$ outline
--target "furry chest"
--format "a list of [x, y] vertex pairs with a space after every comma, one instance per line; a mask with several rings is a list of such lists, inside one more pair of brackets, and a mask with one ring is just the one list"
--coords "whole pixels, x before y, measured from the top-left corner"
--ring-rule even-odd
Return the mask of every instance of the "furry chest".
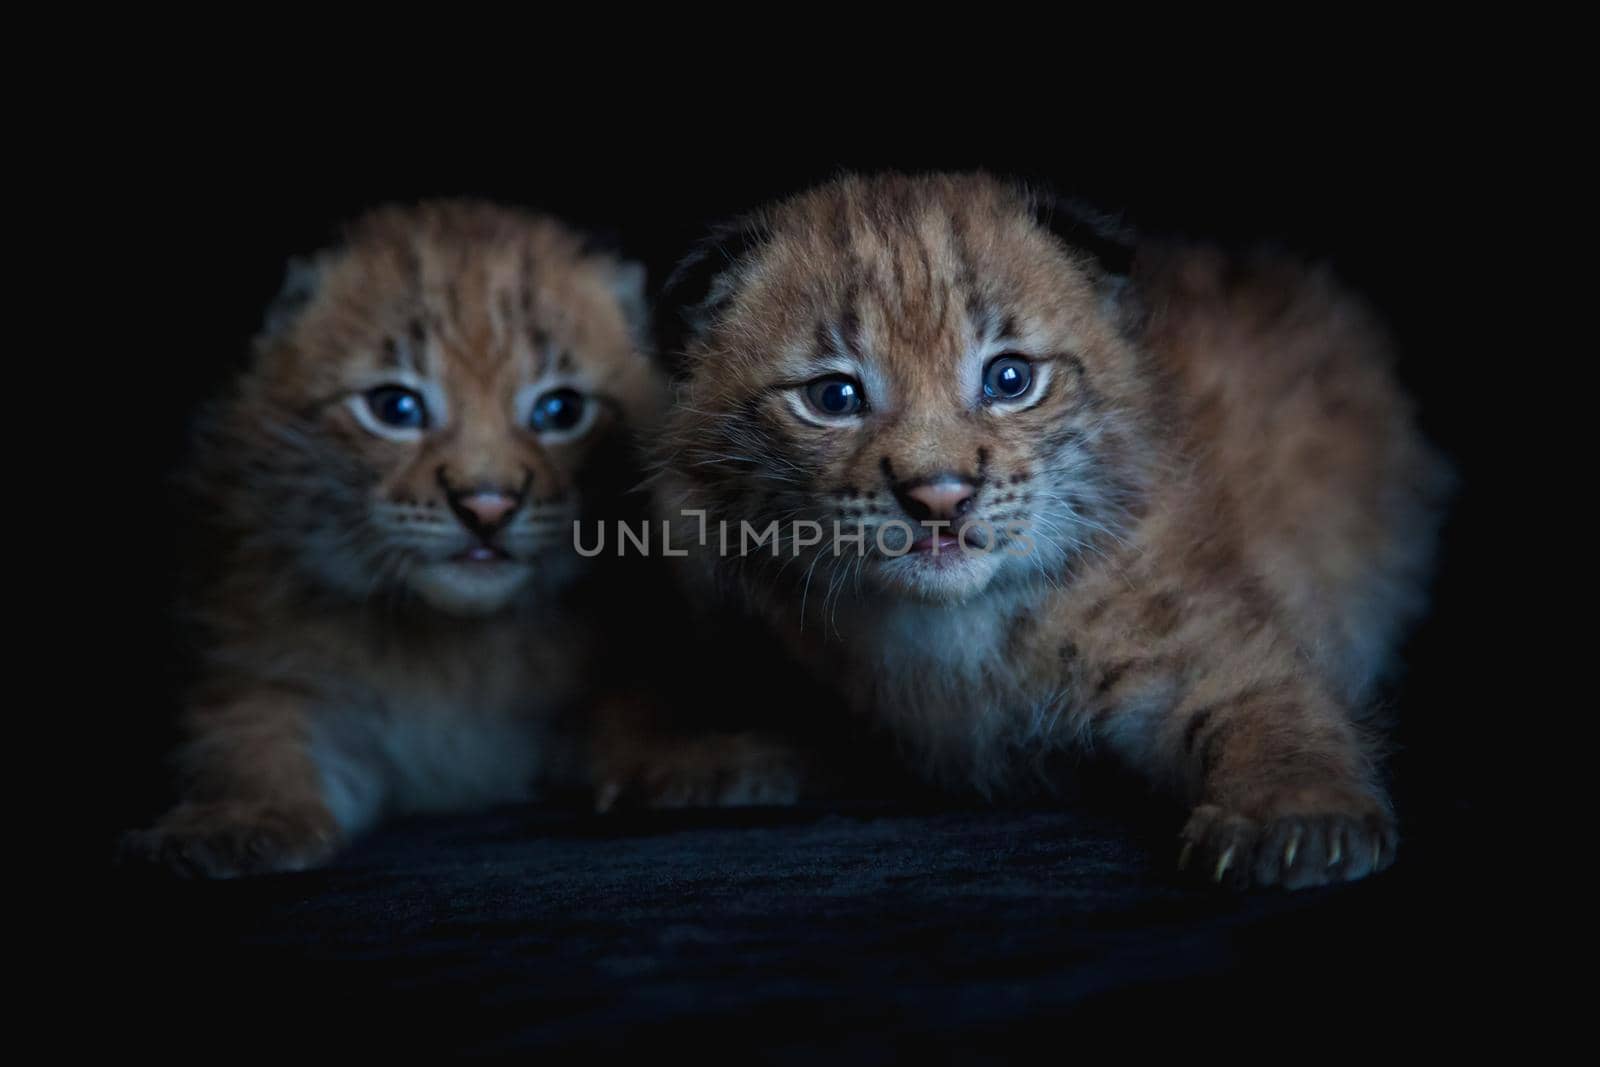
[[519, 702], [481, 692], [445, 693], [422, 689], [360, 703], [329, 702], [318, 708], [313, 723], [313, 752], [331, 808], [341, 825], [353, 830], [369, 825], [385, 814], [458, 811], [529, 799], [550, 758], [552, 734], [548, 716], [525, 694]]
[[988, 788], [1007, 779], [1018, 749], [1040, 750], [1056, 746], [1067, 732], [1058, 728], [1068, 721], [1069, 694], [1051, 683], [1057, 680], [1034, 661], [1038, 649], [1018, 643], [1008, 610], [973, 611], [945, 605], [902, 605], [879, 616], [860, 632], [861, 646], [855, 654], [856, 702], [888, 727], [932, 779], [954, 779]]

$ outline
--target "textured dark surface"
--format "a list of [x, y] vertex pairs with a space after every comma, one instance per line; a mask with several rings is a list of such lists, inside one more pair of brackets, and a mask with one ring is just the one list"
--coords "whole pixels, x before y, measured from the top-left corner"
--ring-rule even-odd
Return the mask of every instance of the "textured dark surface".
[[1460, 892], [1445, 890], [1452, 859], [1443, 839], [1409, 843], [1397, 868], [1370, 882], [1315, 893], [1231, 895], [1175, 879], [1170, 827], [1094, 813], [1034, 810], [916, 810], [864, 807], [603, 818], [523, 809], [398, 824], [363, 842], [330, 870], [219, 884], [174, 883], [124, 872], [109, 884], [110, 966], [104, 969], [119, 1033], [159, 1041], [175, 1026], [257, 1048], [327, 1043], [340, 1047], [498, 1051], [532, 1047], [697, 1046], [710, 1039], [782, 1059], [824, 1054], [874, 1060], [893, 1053], [966, 1059], [1021, 1051], [1068, 1021], [1077, 1032], [1132, 1021], [1155, 1029], [1236, 1019], [1305, 1023], [1336, 1045], [1353, 1022], [1368, 1041], [1387, 1017], [1419, 1018], [1419, 1004], [1460, 1004], [1485, 970], [1487, 945]]

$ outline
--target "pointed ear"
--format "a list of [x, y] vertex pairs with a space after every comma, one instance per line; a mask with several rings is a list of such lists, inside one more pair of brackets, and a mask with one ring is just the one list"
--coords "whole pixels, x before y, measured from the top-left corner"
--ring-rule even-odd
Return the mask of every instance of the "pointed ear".
[[1076, 199], [1035, 191], [1029, 196], [1035, 220], [1070, 248], [1089, 260], [1100, 273], [1127, 278], [1131, 273], [1138, 237], [1134, 228], [1123, 219], [1099, 211]]
[[693, 341], [707, 330], [731, 301], [740, 271], [747, 265], [750, 255], [765, 241], [765, 231], [755, 219], [745, 219], [716, 226], [676, 267], [666, 281], [658, 301], [655, 318], [657, 350], [669, 369], [676, 375], [683, 369], [684, 356]]
[[307, 306], [311, 303], [320, 287], [328, 261], [327, 253], [294, 256], [288, 261], [285, 278], [278, 293], [268, 307], [259, 337], [261, 341], [276, 340], [288, 332], [296, 323]]
[[616, 262], [611, 271], [611, 289], [621, 308], [629, 330], [641, 345], [647, 342], [650, 328], [648, 300], [646, 294], [646, 269], [642, 263], [629, 260]]
[[1108, 313], [1126, 329], [1134, 328], [1142, 316], [1141, 306], [1131, 282], [1139, 240], [1137, 230], [1124, 219], [1101, 212], [1078, 200], [1033, 190], [1028, 197], [1036, 222], [1064, 244], [1094, 276]]

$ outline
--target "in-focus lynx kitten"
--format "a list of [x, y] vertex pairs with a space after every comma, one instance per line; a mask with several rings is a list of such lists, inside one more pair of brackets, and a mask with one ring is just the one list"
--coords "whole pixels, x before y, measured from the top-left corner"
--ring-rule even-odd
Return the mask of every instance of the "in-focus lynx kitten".
[[[667, 297], [678, 304], [680, 393], [658, 447], [657, 505], [690, 545], [700, 524], [782, 524], [780, 552], [722, 553], [714, 538], [687, 565], [695, 579], [733, 590], [856, 706], [888, 727], [927, 774], [993, 791], [1022, 785], [1048, 752], [1086, 746], [1116, 755], [1191, 804], [1182, 859], [1218, 881], [1302, 886], [1361, 877], [1392, 862], [1397, 834], [1362, 711], [1420, 606], [1444, 471], [1420, 438], [1391, 372], [1387, 341], [1367, 311], [1322, 272], [1266, 255], [1234, 261], [1202, 248], [1142, 246], [1009, 183], [971, 176], [845, 178], [752, 215], [718, 234], [678, 270]], [[797, 531], [800, 520], [828, 531], [819, 544]]]

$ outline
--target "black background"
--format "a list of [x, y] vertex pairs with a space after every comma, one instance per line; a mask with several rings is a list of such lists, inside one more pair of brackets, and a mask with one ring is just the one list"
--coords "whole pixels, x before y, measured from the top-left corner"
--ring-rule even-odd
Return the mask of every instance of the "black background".
[[95, 272], [114, 277], [122, 347], [109, 393], [120, 427], [101, 499], [109, 514], [136, 516], [103, 580], [106, 606], [85, 623], [107, 691], [93, 732], [105, 763], [90, 792], [98, 842], [150, 816], [165, 796], [160, 766], [183, 663], [167, 616], [184, 518], [167, 486], [196, 406], [236, 369], [290, 255], [318, 248], [342, 221], [379, 202], [470, 194], [540, 208], [615, 234], [657, 282], [705, 224], [848, 169], [981, 169], [1036, 178], [1127, 216], [1145, 228], [1243, 244], [1269, 240], [1329, 261], [1384, 312], [1400, 343], [1402, 377], [1417, 400], [1424, 430], [1454, 461], [1462, 480], [1443, 538], [1434, 612], [1408, 645], [1392, 772], [1407, 837], [1439, 886], [1459, 876], [1462, 889], [1428, 904], [1482, 933], [1481, 834], [1516, 755], [1492, 726], [1507, 704], [1494, 621], [1504, 586], [1487, 520], [1506, 497], [1504, 427], [1487, 414], [1516, 403], [1503, 329], [1521, 248], [1499, 201], [1509, 174], [1528, 162], [1487, 104], [1424, 84], [1410, 91], [1308, 73], [1302, 83], [1277, 78], [1217, 97], [1175, 92], [1112, 117], [1095, 104], [1070, 105], [1074, 88], [1095, 102], [1102, 87], [1072, 84], [959, 102], [907, 89], [868, 100], [843, 97], [719, 104], [728, 91], [663, 83], [626, 104], [481, 115], [470, 103], [395, 106], [370, 90], [213, 117], [184, 96], [128, 111], [81, 146], [113, 172], [94, 186], [114, 247]]

